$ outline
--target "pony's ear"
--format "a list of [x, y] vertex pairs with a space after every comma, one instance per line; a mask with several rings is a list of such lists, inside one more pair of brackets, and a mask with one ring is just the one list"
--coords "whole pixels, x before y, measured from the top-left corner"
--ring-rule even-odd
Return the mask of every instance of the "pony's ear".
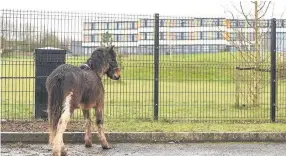
[[111, 45], [108, 51], [112, 51], [114, 47], [114, 45]]

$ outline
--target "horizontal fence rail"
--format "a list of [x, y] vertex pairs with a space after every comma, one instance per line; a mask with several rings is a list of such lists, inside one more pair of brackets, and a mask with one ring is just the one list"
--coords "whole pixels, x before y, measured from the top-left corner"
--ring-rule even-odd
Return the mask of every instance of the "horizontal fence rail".
[[[122, 78], [118, 81], [114, 81], [104, 76], [105, 97], [104, 116], [105, 120], [147, 120], [202, 122], [268, 122], [272, 121], [281, 122], [286, 121], [286, 96], [285, 92], [286, 64], [286, 19], [275, 19], [275, 25], [271, 19], [259, 20], [250, 19], [247, 21], [243, 19], [209, 18], [199, 18], [176, 16], [150, 15], [112, 14], [39, 11], [21, 10], [1, 10], [0, 24], [1, 30], [1, 118], [9, 120], [33, 120], [40, 117], [37, 113], [46, 111], [45, 102], [46, 91], [43, 85], [48, 73], [58, 65], [64, 63], [72, 64], [77, 66], [86, 61], [96, 47], [114, 45], [116, 50], [119, 64], [122, 70]], [[81, 111], [77, 110], [73, 116], [73, 120], [79, 120], [83, 119]], [[38, 54], [39, 49], [49, 51], [42, 59]], [[53, 54], [55, 50], [65, 52], [60, 56]]]

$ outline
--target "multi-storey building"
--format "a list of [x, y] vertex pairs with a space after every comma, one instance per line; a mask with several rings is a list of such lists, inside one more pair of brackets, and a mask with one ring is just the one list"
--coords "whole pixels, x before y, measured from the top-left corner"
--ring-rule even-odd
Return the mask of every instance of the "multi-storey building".
[[[185, 19], [160, 19], [159, 23], [160, 27], [159, 40], [160, 38], [160, 50], [161, 54], [173, 53], [174, 54], [197, 53], [228, 51], [237, 51], [239, 46], [244, 46], [245, 50], [250, 51], [254, 50], [254, 20], [247, 21], [245, 20], [230, 20], [222, 18], [187, 18]], [[85, 53], [90, 53], [95, 47], [99, 46], [102, 41], [104, 34], [109, 33], [113, 43], [122, 53], [137, 54], [149, 54], [153, 52], [154, 38], [154, 19], [142, 19], [137, 20], [105, 21], [84, 22], [83, 39], [82, 46], [84, 49]], [[264, 48], [263, 50], [269, 48], [270, 40], [270, 20], [261, 20], [258, 22], [260, 49]], [[286, 20], [277, 20], [277, 43], [281, 43], [277, 47], [279, 51], [286, 51]], [[240, 40], [244, 40], [246, 44], [242, 44]]]

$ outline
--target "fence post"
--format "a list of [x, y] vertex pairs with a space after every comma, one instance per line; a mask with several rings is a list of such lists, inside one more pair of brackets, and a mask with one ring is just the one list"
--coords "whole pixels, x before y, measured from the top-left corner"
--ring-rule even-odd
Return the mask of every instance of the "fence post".
[[158, 120], [158, 111], [159, 93], [159, 15], [157, 12], [155, 15], [154, 33], [154, 120]]
[[0, 13], [0, 22], [1, 20], [0, 30], [1, 34], [0, 35], [0, 54], [1, 56], [4, 48], [4, 42], [3, 44], [4, 40], [4, 34], [3, 36], [4, 32], [3, 30], [4, 28], [3, 24], [4, 16], [3, 18], [4, 14], [4, 10], [1, 10]]
[[276, 20], [274, 17], [271, 21], [271, 43], [270, 47], [271, 53], [271, 85], [270, 106], [271, 109], [270, 110], [271, 121], [274, 122], [275, 122], [276, 114]]

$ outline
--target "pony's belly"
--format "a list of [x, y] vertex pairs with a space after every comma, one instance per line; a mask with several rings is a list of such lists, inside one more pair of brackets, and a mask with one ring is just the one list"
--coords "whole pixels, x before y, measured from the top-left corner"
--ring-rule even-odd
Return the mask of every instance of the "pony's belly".
[[90, 109], [96, 106], [96, 104], [94, 103], [86, 104], [83, 103], [79, 104], [80, 109]]

